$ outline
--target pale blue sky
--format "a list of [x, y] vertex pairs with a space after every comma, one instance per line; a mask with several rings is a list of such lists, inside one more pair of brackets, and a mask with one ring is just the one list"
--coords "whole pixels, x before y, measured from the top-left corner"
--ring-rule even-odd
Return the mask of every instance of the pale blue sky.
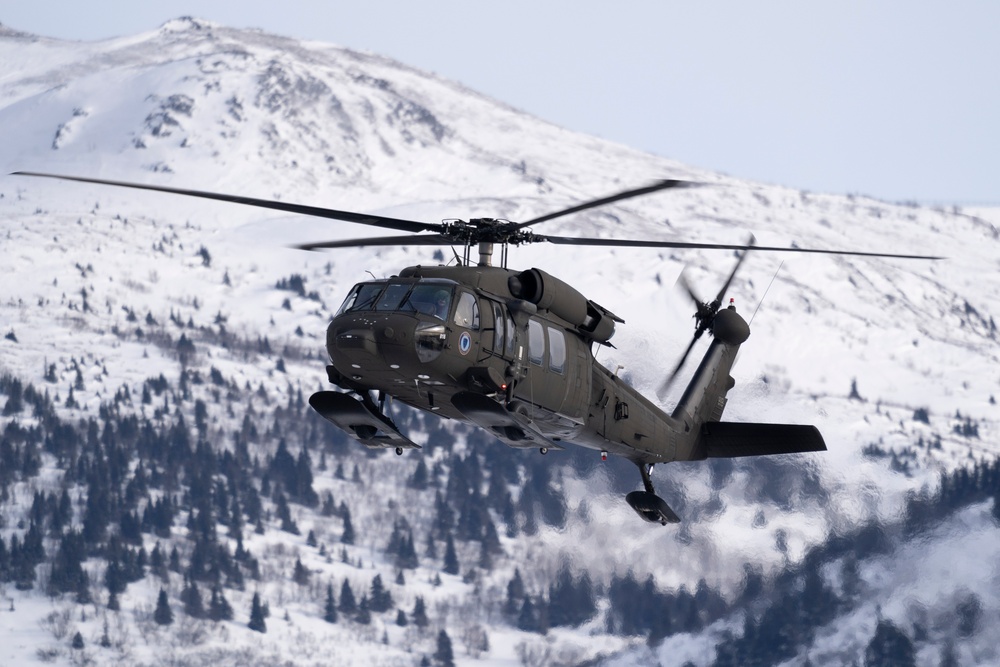
[[250, 27], [377, 52], [449, 78], [557, 124], [696, 165], [738, 176], [817, 191], [868, 194], [886, 199], [1000, 204], [1000, 3], [984, 0], [866, 2], [857, 0], [676, 2], [644, 0], [506, 0], [502, 2], [353, 0], [245, 0], [241, 2], [170, 0], [148, 3], [119, 0], [0, 0], [0, 24], [51, 37], [92, 40], [150, 30], [174, 17], [190, 15], [237, 27]]

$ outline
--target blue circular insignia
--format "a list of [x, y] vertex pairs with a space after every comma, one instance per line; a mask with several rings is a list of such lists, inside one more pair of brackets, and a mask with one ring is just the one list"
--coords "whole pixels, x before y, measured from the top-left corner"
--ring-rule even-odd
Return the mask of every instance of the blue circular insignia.
[[459, 349], [461, 354], [464, 355], [470, 351], [471, 347], [471, 335], [467, 332], [463, 332], [460, 337], [459, 344]]

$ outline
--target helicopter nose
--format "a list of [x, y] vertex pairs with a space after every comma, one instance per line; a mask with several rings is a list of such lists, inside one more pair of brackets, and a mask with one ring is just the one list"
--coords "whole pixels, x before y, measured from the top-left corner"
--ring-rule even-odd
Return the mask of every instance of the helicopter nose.
[[341, 317], [331, 322], [327, 334], [327, 347], [334, 364], [349, 373], [363, 369], [366, 373], [396, 371], [402, 366], [411, 365], [417, 362], [413, 341], [415, 324], [411, 318], [390, 314]]

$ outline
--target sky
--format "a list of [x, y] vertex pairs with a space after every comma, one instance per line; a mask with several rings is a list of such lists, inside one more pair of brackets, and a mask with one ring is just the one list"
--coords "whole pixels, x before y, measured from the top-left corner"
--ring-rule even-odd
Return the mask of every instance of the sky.
[[933, 204], [1000, 205], [1000, 2], [963, 0], [949, 2], [840, 0], [683, 3], [646, 0], [507, 0], [501, 3], [449, 0], [402, 1], [275, 0], [161, 0], [153, 4], [116, 0], [0, 0], [0, 24], [54, 38], [91, 41], [152, 30], [170, 19], [188, 15], [235, 27], [246, 27], [378, 53], [450, 79], [558, 125], [729, 175], [819, 192], [866, 194], [890, 201], [916, 201]]

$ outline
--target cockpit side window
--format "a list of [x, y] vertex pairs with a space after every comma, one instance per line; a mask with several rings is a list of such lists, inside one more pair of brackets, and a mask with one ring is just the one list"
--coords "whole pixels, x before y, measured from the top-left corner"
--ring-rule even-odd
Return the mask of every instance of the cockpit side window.
[[501, 355], [504, 353], [505, 340], [504, 333], [504, 318], [501, 306], [497, 303], [493, 303], [494, 329], [494, 350]]
[[471, 329], [478, 330], [480, 326], [480, 314], [477, 299], [470, 293], [466, 292], [462, 292], [459, 298], [458, 305], [455, 312], [454, 323], [459, 326]]
[[364, 310], [371, 310], [382, 291], [385, 285], [380, 283], [362, 283], [355, 286], [338, 312], [338, 314], [351, 311]]
[[517, 336], [514, 321], [508, 312], [505, 316], [507, 336], [507, 355], [513, 358], [515, 350], [516, 338]]

